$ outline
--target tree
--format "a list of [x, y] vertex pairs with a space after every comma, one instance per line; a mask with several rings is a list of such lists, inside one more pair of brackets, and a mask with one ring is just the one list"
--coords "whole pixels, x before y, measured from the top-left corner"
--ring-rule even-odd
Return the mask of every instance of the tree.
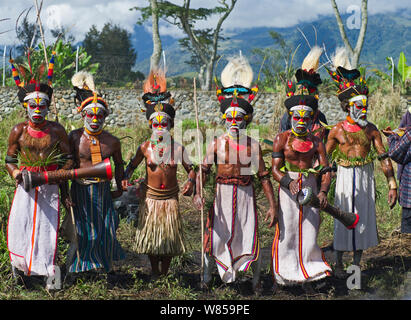
[[16, 29], [17, 37], [21, 44], [17, 46], [17, 50], [21, 53], [22, 53], [29, 48], [34, 48], [37, 44], [38, 41], [40, 37], [40, 32], [38, 28], [36, 23], [30, 23], [28, 20], [27, 14], [22, 21], [21, 25], [19, 25]]
[[294, 50], [277, 31], [268, 31], [274, 43], [272, 47], [262, 48], [256, 48], [251, 51], [260, 57], [260, 58], [265, 59], [261, 71], [264, 76], [264, 85], [275, 90], [283, 89], [284, 84], [287, 80], [291, 79], [294, 74], [296, 69], [293, 65], [294, 56], [298, 48]]
[[152, 27], [153, 51], [150, 62], [150, 69], [157, 69], [159, 65], [161, 57], [162, 50], [161, 37], [160, 39], [159, 28], [159, 13], [158, 9], [157, 0], [150, 0], [150, 4], [152, 13]]
[[[220, 34], [222, 30], [222, 25], [234, 8], [238, 0], [219, 0], [220, 6], [213, 8], [202, 8], [194, 9], [190, 8], [191, 0], [185, 0], [181, 6], [177, 5], [165, 0], [157, 1], [158, 17], [182, 30], [185, 33], [190, 44], [189, 49], [196, 56], [193, 58], [198, 60], [200, 66], [199, 73], [199, 79], [202, 90], [211, 90], [213, 72], [216, 62], [219, 58], [217, 54], [219, 40], [221, 39]], [[200, 29], [195, 28], [196, 22], [200, 20], [205, 20], [218, 13], [220, 16], [214, 28]], [[152, 6], [146, 7], [135, 7], [130, 9], [141, 11], [142, 15], [140, 23], [148, 20], [152, 14]], [[189, 44], [183, 41], [182, 44]]]
[[367, 27], [368, 17], [367, 8], [367, 4], [368, 0], [362, 0], [361, 11], [361, 22], [360, 31], [355, 48], [353, 48], [348, 39], [337, 5], [335, 0], [331, 0], [332, 7], [333, 7], [339, 29], [341, 37], [343, 41], [346, 48], [351, 56], [351, 64], [354, 69], [358, 66], [359, 59], [363, 45], [366, 31]]
[[112, 85], [120, 82], [129, 81], [134, 81], [136, 77], [136, 73], [131, 70], [135, 63], [137, 55], [131, 44], [130, 33], [118, 26], [111, 23], [106, 23], [100, 33], [94, 24], [87, 33], [83, 42], [83, 46], [86, 52], [92, 56], [91, 61], [94, 63], [99, 63], [99, 72], [96, 76], [96, 80]]

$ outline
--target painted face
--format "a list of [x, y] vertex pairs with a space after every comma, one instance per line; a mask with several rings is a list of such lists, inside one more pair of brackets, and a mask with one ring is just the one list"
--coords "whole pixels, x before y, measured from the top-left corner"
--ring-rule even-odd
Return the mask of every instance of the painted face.
[[162, 112], [157, 112], [152, 115], [152, 116], [150, 120], [151, 122], [152, 133], [152, 137], [158, 138], [162, 136], [167, 134], [171, 129], [171, 120], [169, 116], [166, 113]]
[[305, 135], [308, 131], [308, 129], [311, 125], [312, 119], [312, 112], [313, 112], [311, 108], [307, 106], [296, 106], [290, 109], [291, 115], [291, 125], [293, 132], [297, 135]]
[[238, 136], [240, 132], [241, 129], [245, 129], [247, 125], [247, 122], [245, 118], [246, 116], [246, 112], [242, 109], [237, 107], [235, 108], [228, 108], [225, 113], [225, 126], [228, 133], [232, 136]]
[[105, 108], [99, 104], [95, 103], [93, 103], [86, 107], [83, 111], [84, 126], [88, 131], [92, 133], [96, 133], [102, 130], [107, 114]]
[[367, 107], [368, 109], [367, 97], [363, 95], [359, 95], [361, 96], [356, 96], [349, 100], [349, 111], [351, 119], [356, 122], [356, 123], [362, 127], [364, 127], [368, 124], [367, 117]]
[[49, 110], [48, 111], [49, 100], [47, 95], [41, 92], [33, 92], [25, 98], [25, 102], [27, 105], [27, 110], [28, 116], [31, 122], [38, 124], [42, 123], [45, 119], [47, 115]]

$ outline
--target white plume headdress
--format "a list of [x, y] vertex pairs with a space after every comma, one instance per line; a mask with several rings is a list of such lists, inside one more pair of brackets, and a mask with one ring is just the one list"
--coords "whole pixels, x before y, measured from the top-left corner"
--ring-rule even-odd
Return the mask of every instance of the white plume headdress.
[[249, 88], [253, 80], [253, 71], [247, 59], [242, 55], [238, 55], [240, 56], [235, 56], [230, 58], [228, 63], [223, 70], [221, 74], [221, 82], [224, 87], [229, 87], [235, 85], [240, 85]]

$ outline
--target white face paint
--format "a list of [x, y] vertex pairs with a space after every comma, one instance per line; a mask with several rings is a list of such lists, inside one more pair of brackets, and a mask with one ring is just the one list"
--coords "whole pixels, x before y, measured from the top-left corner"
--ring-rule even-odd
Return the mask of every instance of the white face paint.
[[90, 103], [92, 104], [86, 106], [83, 110], [84, 127], [90, 132], [92, 133], [96, 133], [102, 130], [107, 114], [106, 109], [101, 104], [97, 103]]
[[156, 140], [160, 137], [168, 133], [171, 129], [172, 121], [168, 114], [163, 112], [154, 112], [150, 117], [152, 132], [152, 139]]
[[28, 116], [31, 122], [37, 124], [42, 123], [45, 119], [48, 113], [49, 97], [45, 94], [41, 92], [35, 92], [31, 93], [25, 97], [24, 102], [27, 103], [27, 110]]
[[359, 95], [354, 97], [349, 100], [349, 113], [352, 120], [356, 122], [359, 126], [364, 127], [368, 124], [367, 117], [367, 107], [368, 109], [367, 97], [363, 95]]
[[239, 135], [241, 129], [245, 129], [247, 125], [247, 122], [245, 118], [246, 114], [245, 110], [241, 108], [237, 107], [231, 107], [226, 110], [225, 115], [225, 126], [228, 134], [235, 137]]
[[297, 105], [299, 106], [295, 106], [290, 109], [291, 115], [291, 125], [293, 132], [297, 135], [304, 135], [307, 133], [312, 121], [312, 115], [313, 111], [310, 107], [303, 105]]

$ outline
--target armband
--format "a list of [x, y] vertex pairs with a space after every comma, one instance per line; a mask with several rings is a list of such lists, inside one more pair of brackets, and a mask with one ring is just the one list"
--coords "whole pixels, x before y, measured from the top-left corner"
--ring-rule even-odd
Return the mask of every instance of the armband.
[[284, 158], [284, 153], [282, 152], [272, 152], [272, 158], [280, 158], [284, 159], [285, 157]]
[[385, 159], [389, 158], [389, 156], [388, 152], [385, 152], [385, 153], [378, 155], [377, 158], [380, 162], [381, 161]]
[[7, 164], [11, 163], [14, 164], [18, 163], [18, 159], [15, 157], [11, 157], [13, 156], [6, 155], [5, 159], [5, 163]]
[[287, 174], [281, 178], [279, 184], [281, 184], [279, 185], [288, 189], [289, 188], [289, 184], [291, 183], [293, 179]]

